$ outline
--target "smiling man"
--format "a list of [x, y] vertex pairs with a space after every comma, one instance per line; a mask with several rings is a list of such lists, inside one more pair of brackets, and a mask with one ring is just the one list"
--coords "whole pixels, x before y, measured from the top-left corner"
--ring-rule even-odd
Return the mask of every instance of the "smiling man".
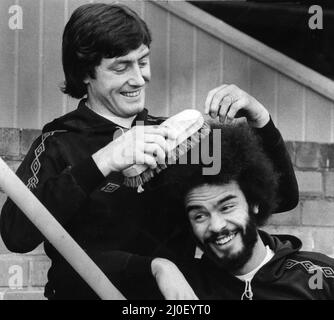
[[[166, 118], [150, 116], [145, 106], [146, 89], [151, 77], [150, 70], [150, 52], [151, 36], [146, 24], [137, 14], [126, 6], [95, 3], [81, 6], [75, 10], [66, 25], [63, 35], [62, 59], [65, 78], [64, 93], [81, 100], [77, 109], [45, 125], [40, 136], [35, 141], [17, 172], [21, 179], [116, 285], [126, 272], [127, 284], [132, 284], [131, 278], [147, 269], [156, 275], [160, 273], [151, 257], [176, 258], [192, 258], [196, 247], [182, 217], [182, 206], [169, 201], [165, 192], [154, 185], [145, 186], [145, 192], [141, 193], [124, 185], [122, 171], [136, 163], [141, 163], [153, 168], [166, 160], [166, 137], [173, 139], [173, 132], [157, 126]], [[281, 173], [279, 210], [284, 211], [294, 208], [298, 200], [298, 190], [291, 162], [280, 135], [264, 106], [245, 92], [233, 85], [223, 85], [210, 91], [205, 102], [205, 111], [213, 117], [228, 121], [242, 114], [261, 138], [267, 154], [275, 163], [276, 169]], [[46, 297], [50, 299], [97, 299], [96, 295], [29, 221], [16, 205], [9, 198], [2, 209], [0, 224], [2, 237], [9, 250], [20, 253], [30, 252], [44, 241], [45, 251], [52, 261], [45, 290]], [[191, 299], [195, 296], [188, 286], [180, 296], [177, 290], [165, 293], [164, 297], [172, 298], [181, 297]], [[140, 286], [133, 286], [126, 297], [145, 298], [144, 291]], [[184, 279], [180, 276], [167, 280], [184, 289]], [[172, 275], [175, 266], [169, 263], [167, 275]]]
[[[150, 116], [144, 107], [146, 88], [151, 77], [150, 64], [150, 53], [151, 35], [144, 21], [133, 11], [125, 6], [96, 3], [81, 6], [75, 10], [67, 23], [63, 34], [62, 59], [65, 78], [64, 93], [81, 100], [77, 109], [45, 125], [41, 135], [33, 144], [17, 173], [30, 189], [42, 202], [71, 235], [107, 274], [114, 269], [111, 250], [122, 250], [134, 253], [145, 253], [149, 255], [153, 250], [170, 252], [168, 240], [162, 245], [151, 235], [144, 218], [147, 210], [146, 194], [138, 194], [136, 189], [124, 187], [122, 171], [137, 162], [155, 169], [158, 161], [163, 162], [165, 158], [165, 137], [173, 138], [168, 129], [157, 127], [165, 118]], [[44, 241], [46, 254], [51, 258], [52, 262], [45, 291], [46, 297], [50, 299], [93, 299], [98, 298], [59, 254], [42, 236], [9, 198], [3, 208], [1, 219], [1, 234], [8, 248], [12, 251], [21, 253], [28, 252]], [[132, 260], [137, 260], [135, 254]]]
[[89, 76], [83, 81], [87, 86], [88, 99], [87, 100], [88, 105], [96, 112], [102, 116], [107, 117], [111, 114], [117, 117], [128, 119], [130, 125], [136, 115], [144, 110], [146, 84], [148, 83], [151, 77], [150, 70], [149, 55], [150, 51], [147, 44], [141, 44], [140, 47], [132, 51], [124, 56], [112, 58], [102, 58], [100, 65], [96, 67], [94, 77]]
[[[262, 242], [257, 238], [256, 224], [252, 216], [258, 213], [258, 206], [255, 205], [250, 208], [244, 195], [236, 181], [233, 180], [223, 186], [219, 185], [205, 185], [195, 188], [188, 193], [186, 200], [186, 207], [195, 237], [199, 240], [203, 249], [210, 257], [218, 262], [220, 266], [235, 273], [243, 274], [255, 267], [265, 255], [265, 249]], [[260, 254], [252, 255], [253, 251]], [[224, 214], [223, 218], [220, 216]]]
[[[247, 126], [226, 126], [214, 125], [214, 130], [220, 130], [222, 151], [221, 158], [221, 173], [211, 176], [202, 174], [203, 165], [191, 165], [169, 171], [168, 179], [175, 184], [173, 190], [174, 196], [183, 200], [189, 224], [198, 245], [204, 254], [200, 259], [196, 259], [191, 263], [179, 263], [178, 266], [199, 299], [239, 299], [243, 300], [268, 299], [334, 299], [334, 260], [320, 253], [301, 251], [302, 242], [292, 235], [271, 235], [259, 229], [275, 210], [277, 203], [276, 195], [279, 177], [273, 169], [272, 163], [265, 155], [256, 138]], [[158, 269], [164, 269], [164, 260], [157, 260]], [[210, 143], [217, 143], [212, 135]]]

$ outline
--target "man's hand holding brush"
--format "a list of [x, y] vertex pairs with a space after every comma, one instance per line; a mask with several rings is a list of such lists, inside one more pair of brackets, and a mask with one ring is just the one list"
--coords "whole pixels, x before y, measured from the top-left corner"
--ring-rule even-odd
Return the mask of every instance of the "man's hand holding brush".
[[172, 130], [166, 127], [156, 126], [135, 126], [93, 154], [93, 159], [97, 166], [104, 176], [106, 176], [111, 172], [120, 172], [134, 164], [144, 164], [154, 170], [159, 162], [161, 164], [165, 163], [167, 148], [166, 139], [176, 140], [175, 134]]

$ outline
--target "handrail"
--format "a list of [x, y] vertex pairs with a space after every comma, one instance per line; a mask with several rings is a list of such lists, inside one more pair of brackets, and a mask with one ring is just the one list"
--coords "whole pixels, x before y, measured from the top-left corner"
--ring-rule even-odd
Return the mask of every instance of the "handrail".
[[73, 268], [101, 299], [106, 300], [126, 300], [122, 294], [110, 281], [97, 265], [91, 259], [87, 254], [75, 241], [45, 207], [36, 197], [24, 184], [0, 157], [0, 187], [22, 211], [27, 217], [67, 261]]

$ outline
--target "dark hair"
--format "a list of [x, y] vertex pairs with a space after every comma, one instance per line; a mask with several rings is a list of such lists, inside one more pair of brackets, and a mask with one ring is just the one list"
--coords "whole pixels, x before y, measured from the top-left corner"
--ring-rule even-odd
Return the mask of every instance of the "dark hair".
[[138, 48], [143, 44], [149, 47], [151, 42], [151, 34], [145, 22], [131, 9], [123, 5], [95, 3], [83, 5], [78, 8], [74, 11], [65, 27], [63, 35], [62, 52], [62, 60], [65, 77], [65, 85], [62, 89], [63, 92], [70, 95], [75, 98], [81, 98], [87, 93], [87, 89], [84, 80], [87, 76], [95, 78], [95, 67], [99, 65], [102, 59], [122, 56]]
[[[254, 134], [249, 126], [244, 124], [234, 125], [224, 125], [213, 123], [211, 126], [212, 131], [208, 137], [201, 142], [208, 143], [212, 154], [212, 148], [221, 148], [221, 153], [220, 158], [213, 161], [220, 161], [221, 169], [219, 173], [215, 175], [203, 175], [203, 168], [210, 166], [202, 164], [173, 165], [169, 168], [164, 176], [164, 184], [170, 186], [169, 191], [170, 195], [179, 203], [184, 200], [188, 192], [196, 187], [206, 184], [213, 185], [221, 185], [226, 184], [234, 180], [237, 182], [249, 205], [259, 204], [259, 214], [255, 215], [255, 220], [258, 225], [263, 225], [269, 216], [276, 209], [276, 191], [278, 183], [278, 175], [274, 170], [271, 162], [266, 156], [262, 148], [258, 139]], [[217, 131], [217, 129], [222, 141], [217, 141]]]

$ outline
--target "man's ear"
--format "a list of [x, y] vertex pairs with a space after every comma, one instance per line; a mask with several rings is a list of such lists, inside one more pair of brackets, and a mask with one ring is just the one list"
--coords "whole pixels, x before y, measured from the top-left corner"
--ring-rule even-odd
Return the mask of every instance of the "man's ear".
[[259, 212], [259, 205], [255, 204], [257, 205], [253, 205], [252, 208], [252, 210], [254, 214], [258, 214]]
[[86, 74], [83, 79], [83, 83], [87, 85], [89, 84], [94, 77], [91, 73], [92, 72], [87, 71]]

